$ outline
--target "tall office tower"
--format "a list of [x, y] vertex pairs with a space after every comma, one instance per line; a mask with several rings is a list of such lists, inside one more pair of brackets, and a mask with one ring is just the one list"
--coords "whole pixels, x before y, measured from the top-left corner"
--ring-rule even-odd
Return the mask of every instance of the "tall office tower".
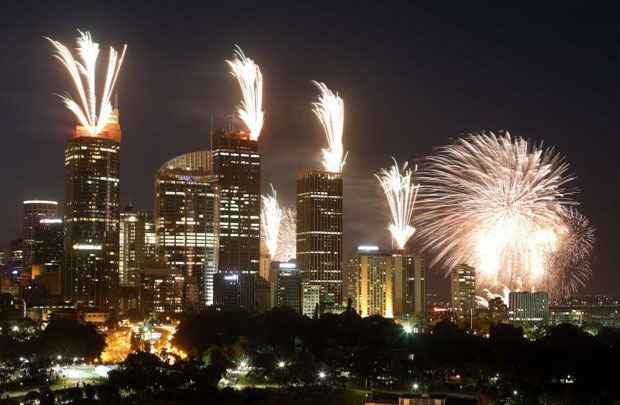
[[167, 263], [182, 272], [185, 281], [184, 302], [185, 306], [200, 305], [214, 305], [213, 277], [218, 267], [219, 192], [217, 178], [212, 171], [211, 151], [200, 151], [185, 154], [170, 160], [163, 164], [158, 171], [155, 183], [156, 196], [155, 207], [155, 222], [158, 256], [163, 257]]
[[145, 250], [147, 213], [138, 211], [131, 205], [121, 211], [120, 217], [119, 256], [119, 285], [122, 287], [137, 287], [139, 275], [139, 271], [143, 268], [145, 260]]
[[33, 252], [33, 279], [34, 277], [34, 270], [35, 266], [40, 266], [39, 273], [52, 272], [60, 271], [62, 267], [64, 251], [64, 226], [61, 218], [45, 218], [40, 220], [38, 224], [34, 228], [33, 238], [35, 242]]
[[297, 178], [297, 264], [301, 272], [302, 280], [305, 285], [314, 284], [320, 286], [320, 306], [325, 307], [334, 306], [342, 304], [342, 297], [343, 207], [343, 187], [342, 174], [315, 170], [306, 170], [299, 174]]
[[357, 274], [357, 310], [361, 317], [376, 315], [380, 315], [386, 317], [393, 317], [393, 285], [392, 270], [393, 264], [392, 255], [380, 251], [379, 247], [375, 246], [358, 246], [355, 262], [358, 263]]
[[219, 271], [225, 273], [258, 273], [260, 256], [260, 213], [261, 209], [260, 186], [260, 168], [261, 164], [257, 141], [250, 140], [247, 133], [219, 131], [212, 134], [213, 169], [218, 179], [220, 190], [220, 230]]
[[530, 323], [547, 322], [549, 319], [549, 296], [547, 292], [509, 292], [509, 303], [508, 308], [510, 320], [516, 323]]
[[471, 317], [472, 312], [475, 308], [476, 303], [475, 299], [476, 283], [475, 268], [465, 264], [461, 264], [454, 268], [451, 273], [451, 306], [457, 317], [461, 319]]
[[29, 270], [33, 262], [34, 247], [35, 243], [34, 236], [35, 227], [38, 226], [41, 219], [54, 218], [58, 216], [58, 201], [40, 200], [27, 200], [23, 202], [23, 243], [24, 255], [23, 262], [25, 270]]
[[425, 322], [426, 318], [426, 264], [424, 258], [418, 254], [411, 254], [406, 256], [406, 266], [407, 270], [406, 275], [406, 283], [404, 310], [404, 318], [414, 320], [421, 326]]
[[272, 307], [279, 307], [286, 306], [293, 309], [298, 313], [301, 313], [301, 280], [299, 270], [294, 262], [272, 262], [271, 273], [269, 279], [271, 287], [272, 301], [271, 299]]
[[67, 143], [65, 149], [65, 202], [64, 213], [65, 235], [65, 262], [63, 271], [64, 298], [88, 305], [93, 305], [102, 310], [107, 310], [115, 307], [117, 299], [116, 295], [118, 283], [120, 176], [120, 150], [121, 130], [118, 120], [118, 110], [114, 110], [105, 128], [98, 135], [93, 136], [83, 127], [78, 124], [72, 137]]

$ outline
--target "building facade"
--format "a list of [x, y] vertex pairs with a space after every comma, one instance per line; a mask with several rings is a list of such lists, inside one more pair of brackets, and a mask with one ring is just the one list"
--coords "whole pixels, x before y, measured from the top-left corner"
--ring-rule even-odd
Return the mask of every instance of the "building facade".
[[66, 299], [106, 310], [116, 307], [116, 293], [118, 282], [120, 178], [120, 148], [121, 132], [118, 120], [118, 111], [114, 110], [106, 127], [96, 136], [91, 136], [84, 127], [78, 125], [71, 139], [67, 142], [64, 155], [65, 177], [65, 203], [64, 212], [65, 238], [64, 242], [65, 260], [63, 271], [63, 294]]
[[394, 302], [393, 299], [393, 272], [392, 268], [393, 264], [392, 255], [380, 251], [377, 246], [359, 246], [357, 250], [357, 261], [360, 265], [357, 269], [357, 312], [363, 317], [378, 315], [386, 317], [393, 317]]
[[33, 263], [34, 257], [34, 251], [36, 243], [35, 234], [35, 229], [39, 224], [41, 219], [54, 218], [58, 217], [58, 201], [42, 200], [25, 200], [23, 204], [23, 261], [24, 269], [28, 270]]
[[475, 268], [465, 264], [462, 264], [455, 267], [451, 273], [451, 305], [452, 309], [458, 318], [462, 319], [469, 318], [474, 310], [476, 309], [476, 281]]
[[215, 305], [222, 308], [243, 308], [250, 311], [264, 312], [271, 308], [271, 299], [270, 286], [268, 282], [257, 274], [241, 273], [232, 272], [226, 273], [220, 272], [215, 275]]
[[146, 225], [148, 218], [147, 213], [138, 211], [132, 206], [128, 206], [120, 212], [120, 220], [119, 251], [119, 283], [121, 287], [137, 287], [140, 270], [144, 267], [145, 259]]
[[342, 272], [343, 258], [343, 187], [342, 174], [315, 170], [307, 170], [298, 174], [297, 181], [297, 264], [301, 273], [302, 280], [305, 285], [314, 284], [320, 287], [320, 303], [321, 307], [342, 305], [342, 294], [343, 276]]
[[257, 142], [249, 139], [248, 133], [219, 131], [212, 134], [213, 170], [217, 177], [220, 190], [220, 235], [219, 258], [219, 271], [225, 273], [244, 273], [255, 274], [259, 272], [260, 250], [260, 212], [261, 208], [260, 187], [260, 173], [261, 161]]
[[144, 315], [155, 314], [172, 314], [182, 312], [184, 308], [183, 297], [185, 282], [183, 273], [173, 268], [165, 267], [144, 268], [140, 273], [139, 279], [140, 291], [140, 310]]
[[269, 280], [271, 287], [272, 301], [272, 307], [280, 307], [285, 306], [294, 309], [297, 313], [301, 313], [301, 303], [302, 299], [301, 288], [301, 278], [298, 268], [294, 262], [273, 262], [271, 268], [271, 273]]
[[183, 297], [186, 306], [199, 305], [214, 305], [214, 285], [213, 278], [218, 268], [219, 201], [220, 197], [217, 178], [212, 171], [211, 153], [205, 150], [182, 155], [165, 163], [158, 171], [155, 182], [156, 197], [155, 202], [155, 227], [158, 256], [164, 259], [167, 264], [181, 271], [184, 277], [185, 286]]
[[312, 318], [316, 315], [318, 315], [317, 311], [321, 312], [320, 311], [320, 306], [321, 286], [318, 284], [310, 282], [305, 282], [302, 277], [301, 285], [302, 291], [302, 315]]
[[38, 224], [34, 228], [34, 245], [32, 262], [33, 266], [41, 266], [40, 272], [56, 272], [61, 270], [63, 261], [64, 249], [64, 226], [61, 218], [45, 218], [40, 220]]
[[510, 292], [508, 310], [510, 321], [516, 323], [531, 323], [546, 322], [550, 319], [549, 300], [549, 295], [545, 292]]

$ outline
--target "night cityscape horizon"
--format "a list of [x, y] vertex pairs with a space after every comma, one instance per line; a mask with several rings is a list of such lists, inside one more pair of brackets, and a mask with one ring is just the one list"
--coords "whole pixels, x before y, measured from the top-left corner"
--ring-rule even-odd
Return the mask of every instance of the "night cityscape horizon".
[[0, 116], [9, 129], [3, 162], [5, 198], [0, 203], [5, 220], [0, 236], [0, 403], [128, 403], [139, 402], [192, 403], [209, 397], [222, 403], [479, 404], [615, 403], [620, 397], [610, 371], [620, 357], [620, 297], [616, 223], [620, 191], [614, 186], [620, 171], [612, 152], [618, 149], [616, 110], [619, 30], [609, 9], [580, 6], [464, 7], [418, 6], [410, 4], [286, 4], [114, 3], [86, 5], [66, 1], [50, 11], [33, 2], [8, 5], [2, 18], [4, 96]]

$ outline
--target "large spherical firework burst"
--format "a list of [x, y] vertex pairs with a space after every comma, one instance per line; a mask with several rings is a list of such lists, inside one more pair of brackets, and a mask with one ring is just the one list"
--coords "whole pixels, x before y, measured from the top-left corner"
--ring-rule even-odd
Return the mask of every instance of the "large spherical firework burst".
[[551, 259], [561, 246], [566, 229], [564, 217], [567, 208], [575, 204], [571, 197], [574, 193], [569, 184], [573, 178], [569, 173], [569, 166], [562, 157], [553, 150], [534, 145], [521, 138], [514, 138], [508, 134], [481, 133], [473, 135], [441, 148], [426, 160], [419, 175], [421, 186], [419, 194], [417, 225], [422, 245], [435, 254], [434, 262], [440, 262], [449, 270], [461, 262], [476, 266], [479, 287], [497, 290], [504, 287], [514, 290], [529, 290], [554, 287], [548, 283]]

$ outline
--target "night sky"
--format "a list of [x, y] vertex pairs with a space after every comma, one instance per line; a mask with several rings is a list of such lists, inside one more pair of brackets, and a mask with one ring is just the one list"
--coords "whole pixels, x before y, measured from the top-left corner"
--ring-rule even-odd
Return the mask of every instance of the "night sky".
[[[0, 21], [0, 82], [0, 122], [3, 128], [2, 183], [0, 242], [4, 245], [20, 234], [21, 200], [32, 198], [63, 199], [63, 147], [75, 122], [56, 95], [74, 88], [43, 37], [47, 35], [73, 46], [77, 28], [90, 31], [101, 45], [130, 46], [118, 87], [123, 136], [121, 178], [123, 205], [130, 201], [138, 208], [153, 209], [153, 183], [156, 170], [166, 160], [186, 152], [208, 148], [208, 134], [211, 118], [216, 128], [227, 124], [241, 94], [224, 61], [237, 43], [260, 64], [264, 77], [266, 122], [261, 138], [263, 190], [272, 182], [287, 203], [294, 204], [295, 172], [304, 167], [319, 168], [320, 150], [325, 140], [309, 106], [316, 94], [310, 79], [324, 81], [345, 99], [345, 147], [350, 153], [345, 170], [345, 233], [347, 252], [361, 242], [389, 243], [385, 203], [372, 173], [389, 164], [390, 156], [413, 162], [455, 137], [471, 131], [508, 129], [512, 134], [553, 146], [568, 159], [579, 180], [581, 211], [592, 219], [598, 236], [592, 280], [584, 291], [620, 294], [618, 234], [620, 197], [618, 156], [619, 119], [620, 27], [617, 23], [618, 10], [565, 4], [493, 8], [445, 2], [446, 7], [425, 8], [397, 2], [307, 2], [196, 2], [107, 2], [16, 2], [4, 4]], [[435, 276], [429, 288], [445, 293], [447, 283]]]

